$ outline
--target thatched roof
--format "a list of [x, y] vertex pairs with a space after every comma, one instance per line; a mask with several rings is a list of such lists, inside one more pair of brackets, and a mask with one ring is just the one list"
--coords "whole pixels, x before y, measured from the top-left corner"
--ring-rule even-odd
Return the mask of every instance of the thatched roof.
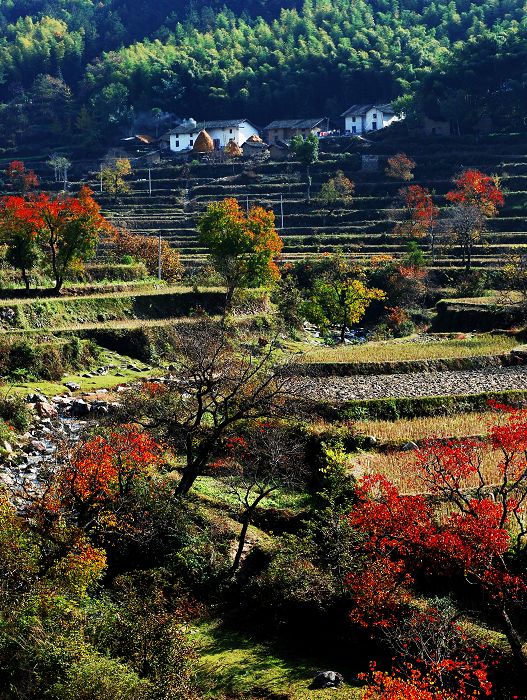
[[238, 144], [232, 139], [230, 139], [224, 150], [227, 155], [231, 157], [239, 157], [243, 155], [242, 151]]
[[212, 139], [208, 133], [204, 130], [201, 130], [197, 137], [193, 146], [193, 152], [200, 153], [206, 153], [214, 151], [214, 144]]
[[256, 134], [252, 134], [247, 140], [247, 142], [256, 143], [263, 143], [262, 139]]

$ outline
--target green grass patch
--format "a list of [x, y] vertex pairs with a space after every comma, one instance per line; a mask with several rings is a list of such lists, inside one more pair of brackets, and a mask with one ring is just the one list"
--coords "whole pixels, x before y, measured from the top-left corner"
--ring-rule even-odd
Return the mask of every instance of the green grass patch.
[[199, 681], [206, 687], [205, 696], [218, 700], [224, 696], [255, 692], [285, 694], [288, 700], [303, 700], [330, 697], [336, 700], [359, 700], [363, 695], [361, 688], [346, 687], [341, 689], [314, 691], [308, 689], [313, 678], [318, 671], [331, 669], [340, 671], [346, 679], [357, 674], [355, 669], [343, 668], [333, 669], [332, 661], [321, 654], [307, 658], [284, 644], [263, 643], [226, 628], [217, 623], [205, 623], [194, 629], [194, 638], [198, 646], [199, 656], [197, 666]]
[[[234, 491], [220, 478], [204, 476], [197, 480], [193, 488], [194, 492], [208, 500], [227, 505], [234, 508], [240, 507], [240, 503]], [[310, 495], [304, 492], [294, 492], [277, 489], [275, 492], [271, 493], [269, 497], [262, 501], [261, 508], [267, 508], [286, 509], [296, 511], [304, 510], [310, 503]]]
[[449, 337], [441, 338], [436, 336], [432, 339], [421, 340], [416, 338], [407, 338], [382, 341], [373, 341], [358, 345], [350, 345], [334, 347], [320, 347], [314, 348], [305, 344], [298, 344], [293, 349], [299, 352], [305, 351], [300, 360], [309, 363], [347, 363], [386, 362], [461, 358], [492, 355], [508, 352], [518, 345], [518, 341], [512, 336], [485, 334], [470, 334], [455, 338]]

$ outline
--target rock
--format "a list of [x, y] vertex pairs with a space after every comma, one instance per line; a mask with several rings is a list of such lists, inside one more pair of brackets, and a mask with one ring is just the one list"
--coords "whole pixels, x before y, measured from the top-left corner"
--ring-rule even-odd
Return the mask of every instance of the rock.
[[37, 402], [35, 407], [37, 413], [41, 418], [48, 419], [57, 417], [58, 413], [57, 408], [50, 403], [44, 401], [40, 401], [42, 402]]
[[364, 435], [363, 443], [365, 447], [374, 447], [377, 443], [378, 442], [376, 437], [372, 435], [366, 435], [365, 437]]
[[118, 393], [122, 393], [130, 390], [130, 387], [125, 385], [120, 385], [116, 387], [115, 391]]
[[65, 386], [72, 391], [77, 391], [81, 389], [80, 385], [74, 382], [67, 382], [63, 384]]
[[40, 403], [44, 403], [47, 401], [47, 397], [43, 394], [39, 393], [31, 393], [26, 397], [26, 401], [33, 404]]
[[401, 449], [404, 451], [409, 451], [416, 450], [418, 449], [418, 445], [414, 442], [413, 441], [409, 441], [403, 445]]
[[42, 442], [37, 440], [31, 440], [30, 444], [34, 451], [38, 452], [39, 453], [44, 453], [48, 450], [47, 449], [46, 445]]
[[91, 410], [91, 405], [82, 399], [77, 399], [72, 403], [71, 408], [71, 415], [77, 417], [84, 417], [90, 414]]
[[310, 689], [316, 689], [337, 688], [343, 685], [344, 679], [340, 673], [333, 671], [323, 671], [318, 673], [313, 680]]

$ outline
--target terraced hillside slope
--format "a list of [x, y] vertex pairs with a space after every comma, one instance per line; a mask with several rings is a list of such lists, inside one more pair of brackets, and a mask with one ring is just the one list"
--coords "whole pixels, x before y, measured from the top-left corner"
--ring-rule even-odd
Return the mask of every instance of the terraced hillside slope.
[[[258, 204], [273, 208], [284, 243], [284, 259], [289, 260], [340, 248], [360, 258], [382, 253], [398, 255], [405, 251], [406, 241], [393, 234], [395, 222], [401, 214], [397, 198], [398, 192], [405, 183], [388, 178], [384, 173], [386, 158], [403, 150], [417, 162], [413, 183], [424, 185], [434, 192], [437, 205], [445, 206], [444, 194], [451, 188], [451, 178], [464, 168], [473, 167], [500, 177], [506, 194], [506, 203], [498, 218], [489, 221], [485, 240], [475, 248], [473, 265], [493, 267], [512, 246], [527, 246], [527, 221], [523, 213], [527, 195], [527, 142], [509, 137], [490, 137], [481, 140], [405, 138], [354, 144], [348, 140], [323, 143], [323, 148], [333, 148], [336, 152], [325, 151], [313, 169], [312, 201], [307, 203], [305, 173], [298, 162], [254, 164], [240, 161], [222, 164], [193, 164], [186, 168], [168, 161], [152, 170], [152, 195], [148, 194], [148, 172], [139, 168], [133, 173], [131, 192], [115, 202], [103, 193], [98, 196], [106, 213], [115, 223], [142, 234], [161, 235], [180, 251], [183, 261], [202, 262], [206, 252], [197, 239], [196, 221], [209, 202], [233, 195], [247, 205]], [[337, 205], [331, 212], [316, 199], [320, 186], [340, 169], [356, 183], [355, 196], [350, 205]], [[459, 265], [457, 250], [442, 246], [435, 262], [436, 267], [455, 267]], [[380, 168], [375, 172], [362, 170], [362, 155], [378, 155]]]

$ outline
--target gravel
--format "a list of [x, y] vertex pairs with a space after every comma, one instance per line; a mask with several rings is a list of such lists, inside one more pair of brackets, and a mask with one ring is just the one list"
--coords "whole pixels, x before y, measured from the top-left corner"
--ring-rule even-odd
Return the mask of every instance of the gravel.
[[313, 398], [335, 402], [357, 399], [437, 396], [478, 394], [483, 392], [527, 389], [527, 365], [518, 367], [499, 367], [476, 370], [446, 371], [431, 373], [378, 375], [362, 376], [314, 378], [302, 380], [303, 388]]

